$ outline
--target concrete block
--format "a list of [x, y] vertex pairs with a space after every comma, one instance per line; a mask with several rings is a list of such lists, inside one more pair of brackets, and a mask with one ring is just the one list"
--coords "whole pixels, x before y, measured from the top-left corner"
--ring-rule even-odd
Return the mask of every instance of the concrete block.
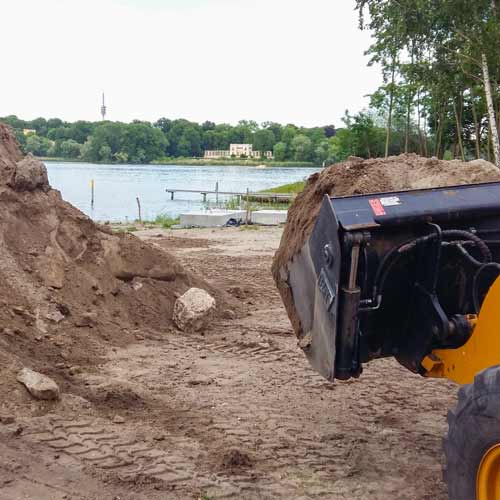
[[256, 224], [265, 225], [276, 225], [285, 224], [287, 217], [287, 210], [261, 210], [252, 212], [252, 223]]
[[223, 226], [232, 218], [244, 221], [246, 216], [246, 211], [242, 210], [231, 210], [213, 209], [215, 210], [195, 211], [183, 214], [180, 214], [180, 225], [184, 227], [216, 227]]

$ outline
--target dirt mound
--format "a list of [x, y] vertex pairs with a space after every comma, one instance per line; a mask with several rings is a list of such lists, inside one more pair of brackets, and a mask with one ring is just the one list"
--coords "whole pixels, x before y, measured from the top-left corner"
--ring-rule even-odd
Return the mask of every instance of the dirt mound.
[[142, 336], [149, 331], [164, 332], [173, 328], [171, 319], [176, 299], [193, 286], [205, 289], [215, 297], [223, 311], [228, 297], [184, 269], [171, 254], [155, 245], [141, 241], [133, 235], [112, 233], [107, 227], [98, 225], [78, 210], [62, 199], [60, 193], [49, 186], [45, 166], [32, 156], [23, 157], [9, 128], [0, 123], [0, 284], [0, 392], [3, 384], [13, 380], [13, 371], [23, 365], [57, 376], [57, 366], [92, 365], [106, 349], [103, 344], [122, 345], [136, 338], [138, 328]]
[[290, 290], [282, 278], [281, 271], [295, 254], [301, 249], [313, 229], [324, 195], [343, 196], [456, 185], [500, 181], [500, 171], [492, 164], [483, 160], [476, 160], [471, 162], [453, 161], [442, 161], [435, 158], [422, 158], [412, 153], [383, 159], [364, 160], [360, 158], [351, 158], [346, 162], [334, 165], [310, 177], [302, 193], [298, 195], [288, 213], [288, 219], [279, 248], [273, 262], [273, 275], [296, 333], [300, 333], [300, 325], [294, 308]]

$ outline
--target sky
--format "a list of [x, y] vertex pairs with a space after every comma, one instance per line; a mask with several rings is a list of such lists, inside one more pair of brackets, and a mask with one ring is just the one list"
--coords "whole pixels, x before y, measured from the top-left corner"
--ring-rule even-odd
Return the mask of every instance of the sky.
[[128, 122], [135, 119], [153, 121], [161, 117], [232, 123], [243, 119], [295, 124], [305, 126], [339, 125], [346, 109], [358, 112], [369, 103], [366, 96], [381, 84], [378, 68], [369, 68], [364, 53], [370, 43], [369, 33], [359, 31], [353, 0], [2, 0], [0, 5], [1, 31], [0, 117], [13, 114], [25, 119], [58, 117], [68, 121], [99, 119], [101, 93], [105, 92], [109, 119]]

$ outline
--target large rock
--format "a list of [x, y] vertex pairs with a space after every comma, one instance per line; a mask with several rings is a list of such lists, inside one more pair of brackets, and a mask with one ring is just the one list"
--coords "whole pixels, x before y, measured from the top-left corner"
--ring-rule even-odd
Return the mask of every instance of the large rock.
[[196, 332], [205, 329], [215, 313], [216, 306], [216, 302], [214, 298], [204, 290], [197, 288], [191, 288], [185, 294], [178, 298], [174, 306], [173, 320], [180, 329], [187, 332]]
[[54, 400], [59, 399], [60, 393], [58, 385], [50, 378], [44, 375], [27, 368], [24, 368], [18, 373], [17, 380], [24, 385], [33, 397], [44, 400]]
[[16, 168], [9, 184], [15, 191], [33, 191], [39, 188], [47, 192], [50, 188], [47, 171], [45, 165], [39, 160], [30, 154], [27, 155], [27, 156], [16, 164]]

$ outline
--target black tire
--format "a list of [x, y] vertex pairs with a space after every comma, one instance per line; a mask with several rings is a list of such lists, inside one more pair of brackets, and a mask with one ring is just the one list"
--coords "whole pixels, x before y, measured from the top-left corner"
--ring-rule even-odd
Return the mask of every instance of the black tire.
[[477, 471], [486, 452], [495, 445], [500, 443], [500, 365], [486, 369], [477, 375], [472, 384], [461, 387], [458, 394], [458, 403], [456, 408], [448, 412], [448, 432], [444, 439], [444, 450], [446, 458], [446, 464], [444, 472], [444, 479], [447, 484], [450, 500], [476, 500], [476, 483]]

